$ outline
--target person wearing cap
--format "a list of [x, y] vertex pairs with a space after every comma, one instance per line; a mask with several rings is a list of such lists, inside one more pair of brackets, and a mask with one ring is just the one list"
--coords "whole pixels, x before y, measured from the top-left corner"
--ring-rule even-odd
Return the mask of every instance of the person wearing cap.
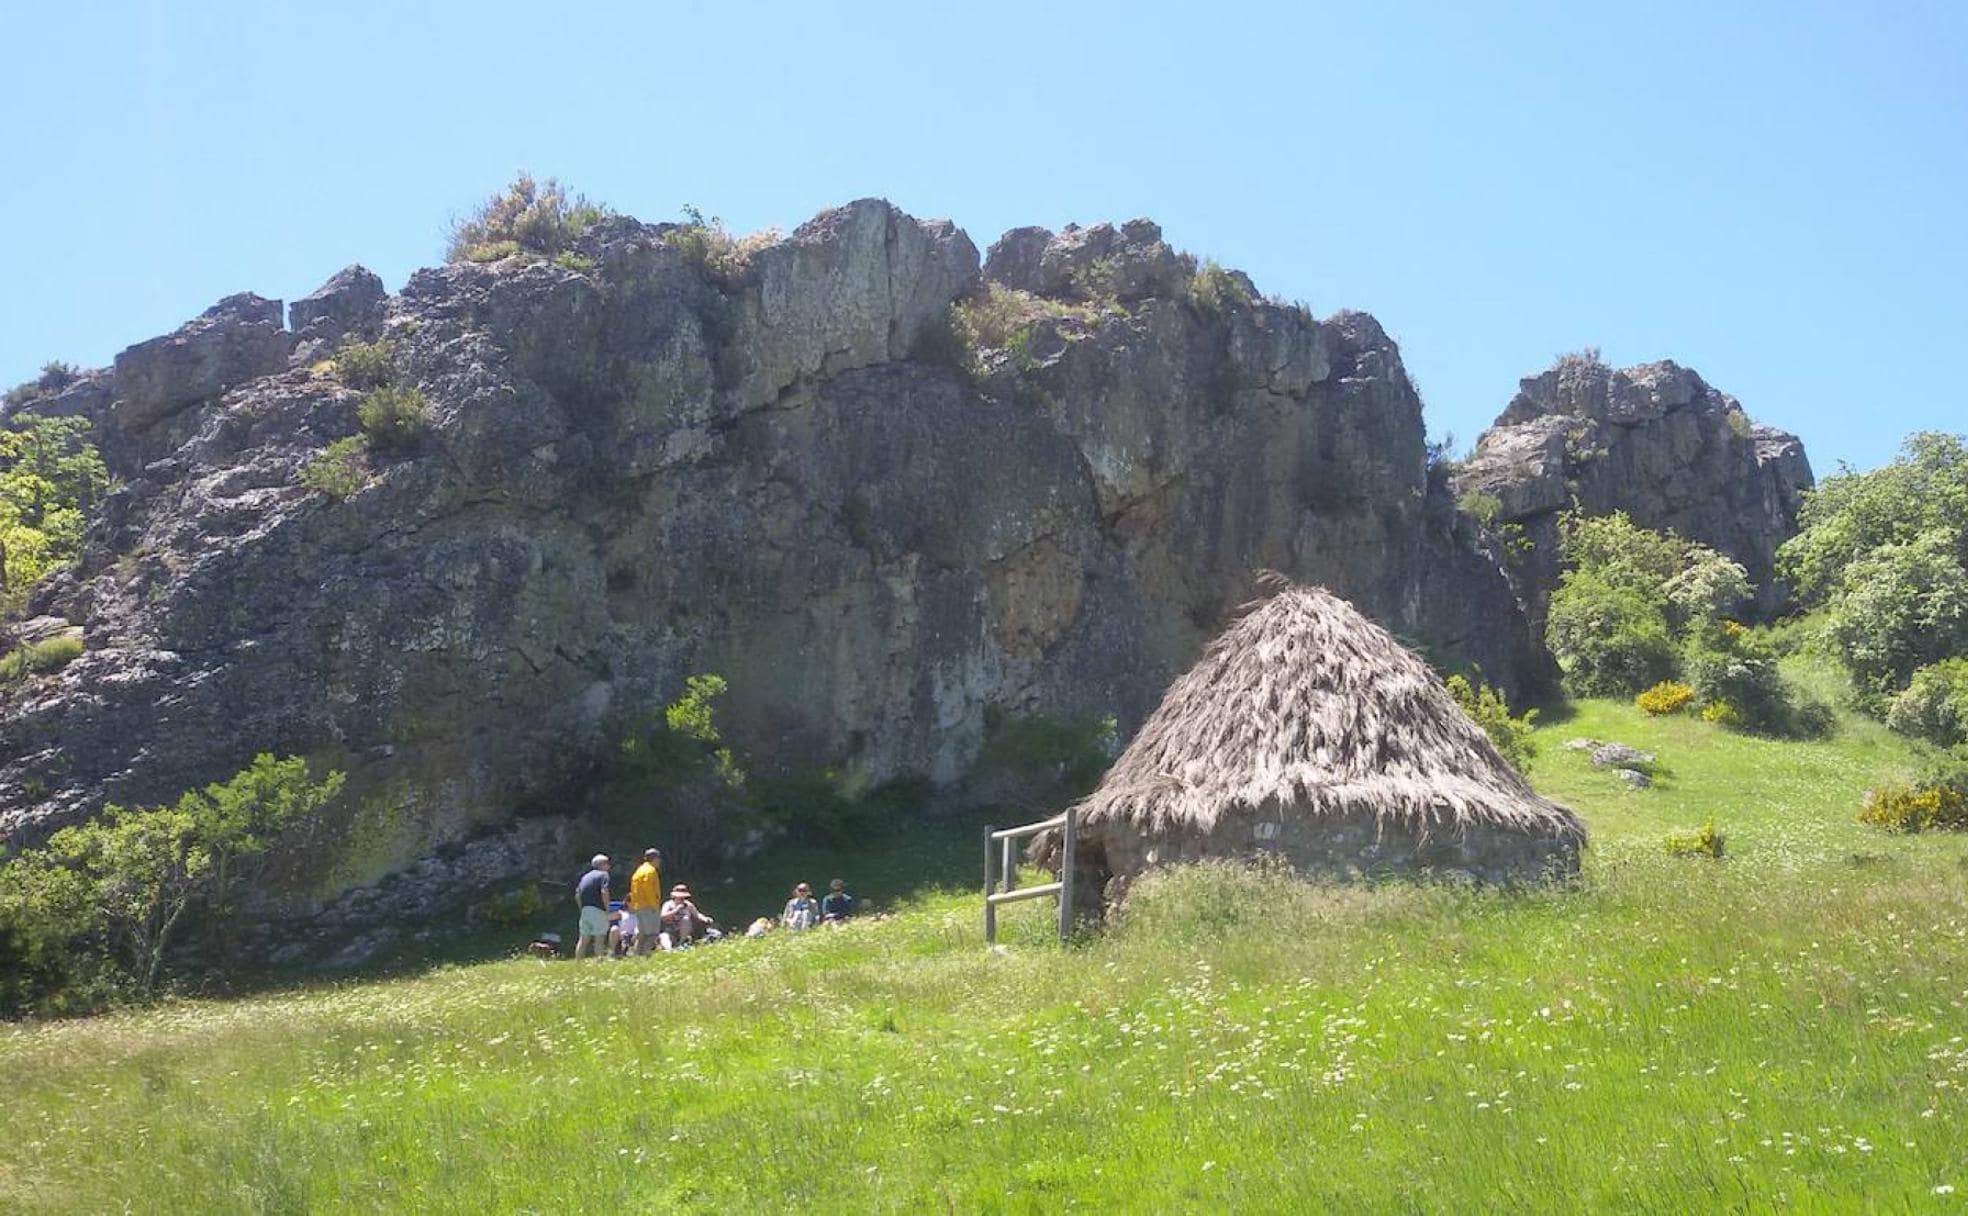
[[687, 885], [679, 884], [671, 889], [669, 900], [664, 903], [660, 911], [662, 948], [668, 950], [686, 946], [695, 938], [715, 924], [714, 919], [697, 908]]
[[610, 902], [609, 887], [611, 862], [607, 855], [597, 853], [591, 860], [590, 868], [577, 883], [576, 900], [579, 911], [578, 937], [574, 957], [606, 957], [609, 928], [608, 906]]
[[627, 912], [635, 924], [635, 953], [644, 955], [654, 949], [661, 929], [660, 920], [663, 901], [660, 880], [661, 853], [652, 847], [645, 850], [642, 862], [632, 874], [627, 903]]
[[799, 881], [780, 918], [783, 926], [792, 930], [803, 930], [813, 927], [818, 921], [819, 907], [813, 896], [810, 884]]

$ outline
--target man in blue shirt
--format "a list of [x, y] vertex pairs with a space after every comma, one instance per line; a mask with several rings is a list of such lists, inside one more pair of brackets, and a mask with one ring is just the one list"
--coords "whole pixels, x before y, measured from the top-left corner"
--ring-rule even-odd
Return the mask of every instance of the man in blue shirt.
[[576, 900], [579, 911], [579, 926], [575, 957], [605, 957], [609, 923], [608, 919], [610, 860], [605, 854], [596, 854], [591, 860], [590, 868], [577, 883]]

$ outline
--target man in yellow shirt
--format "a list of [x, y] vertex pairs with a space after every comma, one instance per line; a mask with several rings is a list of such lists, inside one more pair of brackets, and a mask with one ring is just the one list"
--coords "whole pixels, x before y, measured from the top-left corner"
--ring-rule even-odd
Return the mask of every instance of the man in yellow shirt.
[[642, 863], [632, 874], [626, 906], [628, 912], [636, 921], [636, 954], [647, 954], [655, 948], [660, 931], [660, 910], [663, 902], [660, 872], [661, 853], [652, 847], [645, 850]]

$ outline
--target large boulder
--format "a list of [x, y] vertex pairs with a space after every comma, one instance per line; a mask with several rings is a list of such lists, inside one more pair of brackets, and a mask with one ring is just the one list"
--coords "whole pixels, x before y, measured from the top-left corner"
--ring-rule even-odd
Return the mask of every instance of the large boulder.
[[1704, 543], [1740, 563], [1758, 589], [1755, 609], [1765, 615], [1780, 608], [1788, 596], [1775, 571], [1775, 551], [1795, 531], [1803, 492], [1814, 483], [1809, 463], [1796, 436], [1752, 423], [1736, 399], [1708, 385], [1696, 372], [1667, 361], [1614, 370], [1593, 356], [1568, 356], [1538, 376], [1528, 377], [1455, 476], [1457, 494], [1496, 524], [1520, 527], [1531, 546], [1517, 559], [1530, 613], [1539, 622], [1558, 574], [1558, 515], [1574, 506], [1592, 516], [1624, 510], [1637, 524]]

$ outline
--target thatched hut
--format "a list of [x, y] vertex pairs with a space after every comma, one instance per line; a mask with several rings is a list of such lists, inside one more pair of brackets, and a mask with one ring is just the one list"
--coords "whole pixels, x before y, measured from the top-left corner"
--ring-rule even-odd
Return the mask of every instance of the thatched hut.
[[1349, 604], [1320, 588], [1292, 586], [1274, 578], [1268, 597], [1252, 605], [1173, 686], [1092, 794], [1081, 801], [1078, 877], [1083, 891], [1105, 890], [1111, 900], [1128, 879], [1151, 866], [1198, 859], [1279, 856], [1303, 873], [1338, 878], [1417, 874], [1498, 883], [1574, 875], [1585, 832], [1571, 810], [1539, 796], [1460, 709], [1429, 665]]

